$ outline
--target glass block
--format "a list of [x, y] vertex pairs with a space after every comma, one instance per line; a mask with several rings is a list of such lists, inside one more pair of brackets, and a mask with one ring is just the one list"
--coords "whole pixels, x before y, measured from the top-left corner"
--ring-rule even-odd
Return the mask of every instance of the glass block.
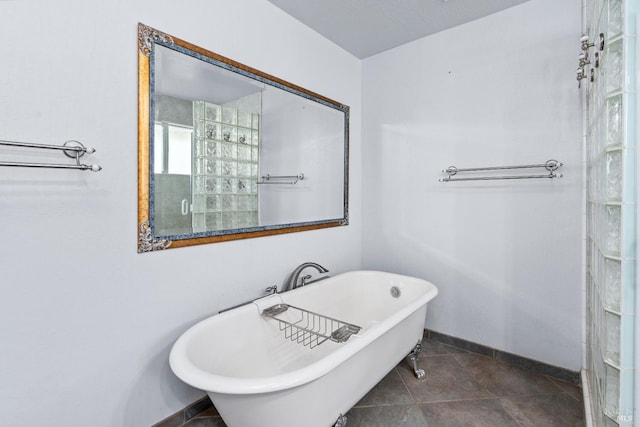
[[605, 178], [603, 170], [601, 170], [600, 166], [602, 162], [602, 156], [600, 156], [593, 165], [592, 170], [593, 192], [593, 200], [598, 201], [602, 200], [600, 196], [601, 196], [601, 183], [604, 182], [604, 178]]
[[237, 193], [237, 180], [234, 178], [224, 178], [222, 181], [222, 192], [225, 193], [229, 194], [233, 194]]
[[258, 147], [252, 147], [251, 150], [251, 160], [254, 162], [258, 162], [259, 160], [259, 151]]
[[221, 216], [222, 218], [222, 228], [225, 229], [233, 229], [237, 228], [236, 218], [235, 217], [235, 213], [227, 212], [223, 212]]
[[194, 213], [192, 216], [192, 223], [193, 231], [196, 232], [201, 232], [206, 231], [206, 229], [205, 214], [200, 214]]
[[194, 155], [197, 156], [203, 156], [204, 154], [204, 141], [201, 139], [195, 139], [194, 144]]
[[219, 195], [212, 195], [206, 197], [206, 210], [209, 211], [220, 211], [222, 206], [221, 201], [221, 196]]
[[607, 361], [617, 366], [620, 366], [620, 332], [621, 334], [620, 326], [621, 322], [619, 316], [613, 313], [605, 312], [606, 341], [605, 352], [604, 356]]
[[250, 180], [248, 179], [238, 179], [238, 188], [237, 192], [240, 193], [250, 193], [251, 191], [251, 187]]
[[605, 306], [609, 309], [620, 313], [621, 283], [622, 285], [622, 267], [620, 261], [611, 259], [605, 259]]
[[624, 81], [623, 80], [623, 72], [624, 66], [623, 49], [622, 38], [610, 44], [606, 49], [605, 55], [606, 79], [606, 91], [609, 92], [616, 90], [620, 90]]
[[192, 207], [193, 212], [204, 212], [205, 208], [205, 197], [197, 195], [193, 197], [193, 209]]
[[221, 157], [227, 159], [236, 159], [237, 157], [237, 145], [233, 143], [228, 143], [222, 142], [221, 145]]
[[237, 165], [237, 172], [238, 176], [248, 177], [251, 176], [251, 164], [249, 163], [240, 163], [240, 161]]
[[222, 131], [222, 138], [224, 141], [231, 142], [237, 142], [237, 128], [233, 126], [223, 126]]
[[241, 211], [247, 211], [251, 210], [251, 200], [250, 196], [238, 196], [237, 199], [237, 209]]
[[606, 377], [605, 400], [605, 406], [604, 410], [606, 414], [617, 418], [619, 406], [619, 388], [620, 378], [619, 371], [613, 367], [606, 365]]
[[197, 193], [201, 194], [204, 193], [204, 178], [201, 176], [195, 176], [193, 179], [193, 189], [194, 193], [199, 194]]
[[208, 175], [220, 175], [221, 170], [220, 169], [220, 163], [217, 159], [213, 158], [205, 158], [204, 161], [204, 173]]
[[206, 103], [205, 108], [205, 120], [220, 122], [221, 120], [221, 108], [219, 105], [208, 103]]
[[252, 113], [252, 123], [251, 127], [254, 129], [259, 129], [259, 125], [260, 119], [259, 114], [254, 113], [253, 115]]
[[[595, 136], [595, 156], [597, 156], [605, 149], [607, 134], [606, 136], [607, 130], [606, 116], [602, 115], [603, 116], [598, 122], [595, 131], [596, 131]], [[603, 108], [603, 106], [599, 106], [599, 109]], [[601, 111], [599, 110], [598, 113], [600, 116]]]
[[607, 139], [606, 143], [610, 146], [615, 145], [622, 145], [623, 141], [622, 122], [623, 122], [622, 99], [622, 95], [618, 95], [607, 99]]
[[205, 138], [211, 140], [220, 139], [221, 133], [219, 124], [209, 122], [205, 122]]
[[194, 121], [201, 120], [203, 120], [205, 116], [204, 115], [204, 108], [205, 102], [201, 101], [194, 101], [193, 104], [193, 113]]
[[237, 110], [234, 108], [227, 107], [223, 107], [222, 110], [222, 119], [223, 123], [235, 125], [237, 125]]
[[608, 152], [606, 160], [607, 168], [606, 174], [607, 180], [607, 200], [621, 200], [622, 196], [622, 181], [623, 177], [622, 164], [622, 151], [616, 151]]
[[251, 196], [251, 206], [252, 210], [257, 211], [258, 209], [258, 197], [256, 196]]
[[203, 139], [205, 136], [205, 126], [204, 121], [194, 121], [194, 134], [195, 138], [199, 139]]
[[236, 204], [236, 196], [232, 195], [223, 195], [221, 199], [222, 199], [222, 210], [225, 211], [235, 211], [237, 207]]
[[259, 131], [256, 130], [252, 131], [251, 144], [251, 145], [258, 146], [260, 140]]
[[246, 128], [239, 127], [237, 130], [237, 140], [239, 144], [247, 144], [247, 145], [251, 143], [251, 133], [252, 131], [250, 129]]
[[238, 145], [237, 150], [237, 156], [238, 160], [245, 161], [251, 161], [251, 156], [252, 152], [250, 146]]
[[610, 205], [606, 205], [606, 222], [605, 250], [610, 253], [619, 254], [621, 246], [621, 210], [620, 206]]
[[220, 193], [221, 189], [221, 178], [207, 177], [205, 179], [205, 189], [206, 193]]
[[204, 173], [204, 169], [203, 160], [202, 158], [195, 158], [193, 161], [193, 167], [196, 174], [202, 174]]
[[608, 0], [608, 13], [607, 34], [607, 38], [611, 38], [622, 33], [623, 29], [622, 0]]
[[595, 281], [599, 291], [599, 295], [601, 296], [601, 300], [604, 300], [605, 278], [606, 273], [605, 272], [605, 258], [602, 253], [598, 251], [596, 259], [596, 269], [595, 276], [596, 280]]
[[236, 163], [232, 161], [223, 161], [221, 162], [222, 170], [222, 174], [226, 176], [235, 176], [236, 174]]
[[207, 140], [206, 142], [205, 140], [205, 155], [211, 157], [219, 157], [220, 155], [220, 142]]
[[237, 216], [238, 226], [244, 228], [253, 227], [257, 225], [254, 221], [253, 218], [252, 212], [239, 212]]
[[206, 216], [206, 230], [209, 231], [214, 231], [223, 229], [222, 222], [222, 217], [220, 213], [207, 213]]
[[252, 123], [252, 114], [249, 112], [242, 111], [238, 111], [237, 116], [237, 124], [238, 126], [250, 128]]

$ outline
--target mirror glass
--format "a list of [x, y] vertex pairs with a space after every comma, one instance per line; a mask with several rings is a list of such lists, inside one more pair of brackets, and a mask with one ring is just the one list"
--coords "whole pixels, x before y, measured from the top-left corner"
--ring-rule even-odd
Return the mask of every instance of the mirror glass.
[[337, 102], [139, 23], [139, 252], [344, 225], [348, 225], [348, 136], [349, 108]]

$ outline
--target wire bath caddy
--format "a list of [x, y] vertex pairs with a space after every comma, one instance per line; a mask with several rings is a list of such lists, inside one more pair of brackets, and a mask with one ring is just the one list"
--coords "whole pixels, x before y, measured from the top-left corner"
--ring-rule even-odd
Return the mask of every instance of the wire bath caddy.
[[339, 343], [345, 342], [353, 335], [359, 333], [362, 328], [359, 326], [286, 304], [277, 304], [262, 310], [262, 317], [273, 319], [277, 321], [279, 325], [279, 330], [283, 332], [286, 339], [308, 347], [313, 348], [329, 340]]

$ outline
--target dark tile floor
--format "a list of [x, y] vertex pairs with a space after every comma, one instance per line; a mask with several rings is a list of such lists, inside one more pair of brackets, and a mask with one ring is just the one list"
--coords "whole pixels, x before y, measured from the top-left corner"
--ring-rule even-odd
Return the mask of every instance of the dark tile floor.
[[[563, 427], [573, 427], [584, 426], [582, 395], [580, 387], [546, 376], [526, 371], [499, 361], [425, 338], [418, 365], [428, 373], [424, 380], [416, 380], [408, 362], [404, 361], [399, 364], [347, 414], [347, 427], [455, 427], [459, 426], [496, 427], [500, 426]], [[225, 427], [224, 423], [213, 408], [188, 421], [183, 427]]]

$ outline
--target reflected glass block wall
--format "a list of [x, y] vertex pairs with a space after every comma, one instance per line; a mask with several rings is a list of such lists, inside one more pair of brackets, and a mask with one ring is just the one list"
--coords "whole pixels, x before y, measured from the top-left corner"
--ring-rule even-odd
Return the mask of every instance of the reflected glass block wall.
[[[589, 50], [589, 62], [582, 85], [587, 91], [587, 304], [587, 368], [594, 422], [598, 426], [629, 426], [634, 425], [634, 313], [636, 281], [636, 92], [636, 17], [640, 4], [638, 0], [589, 0], [586, 5], [587, 27], [590, 42], [597, 44]], [[604, 50], [599, 50], [600, 33], [604, 35]]]
[[258, 113], [224, 105], [220, 105], [199, 101], [194, 101], [194, 138], [193, 223], [193, 232], [199, 232], [246, 228], [258, 226], [258, 191], [257, 187], [260, 133], [260, 117]]

